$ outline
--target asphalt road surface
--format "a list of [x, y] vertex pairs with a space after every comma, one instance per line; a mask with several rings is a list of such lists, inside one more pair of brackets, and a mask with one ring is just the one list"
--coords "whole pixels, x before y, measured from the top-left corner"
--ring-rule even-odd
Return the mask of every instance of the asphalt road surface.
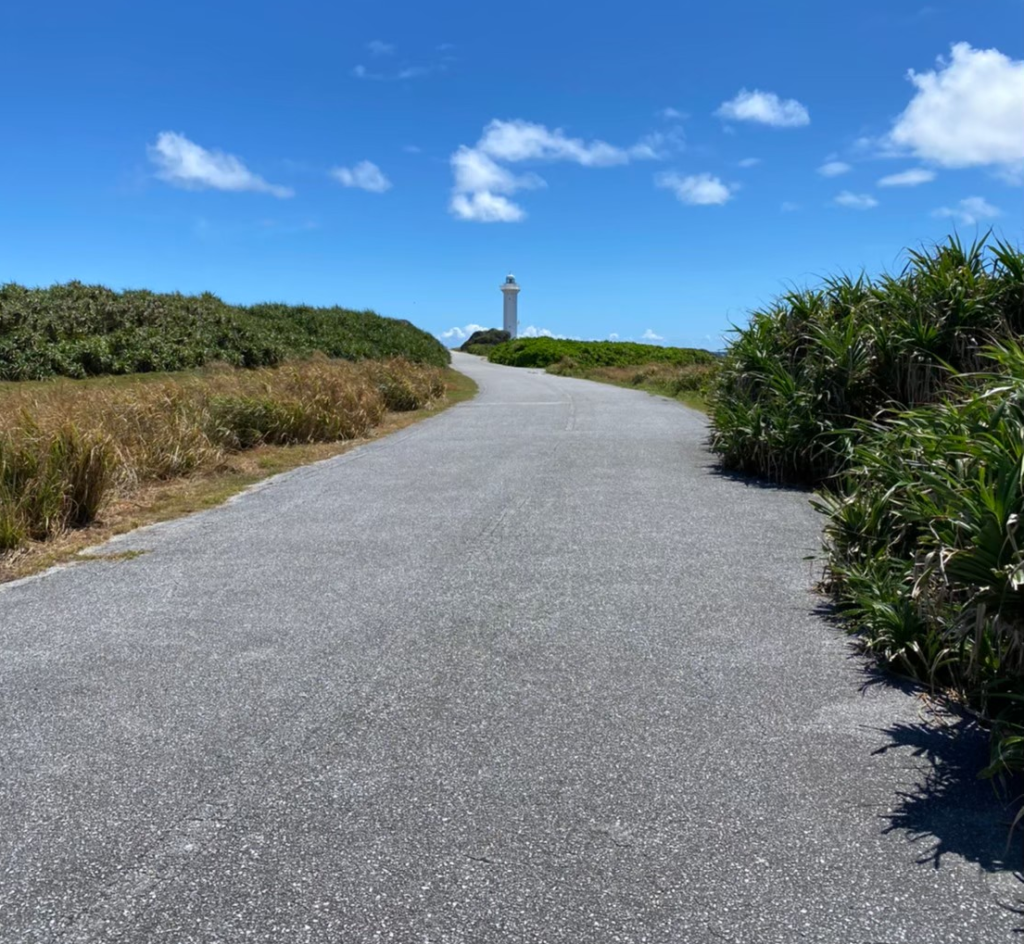
[[1022, 850], [1006, 843], [1009, 814], [975, 774], [986, 753], [978, 732], [922, 724], [927, 705], [914, 693], [873, 679], [821, 613], [813, 589], [819, 522], [804, 493], [762, 487], [715, 473], [700, 414], [643, 393], [490, 365], [462, 355], [455, 363], [481, 384], [477, 399], [341, 457], [279, 477], [221, 508], [120, 538], [102, 552], [148, 551], [137, 558], [83, 563], [0, 589], [0, 942], [398, 942], [404, 944], [523, 942], [941, 944], [1019, 940]]

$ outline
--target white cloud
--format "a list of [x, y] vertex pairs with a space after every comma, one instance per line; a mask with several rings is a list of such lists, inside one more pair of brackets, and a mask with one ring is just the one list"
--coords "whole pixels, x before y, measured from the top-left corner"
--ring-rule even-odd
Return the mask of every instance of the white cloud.
[[525, 211], [506, 196], [524, 189], [537, 189], [546, 185], [543, 179], [534, 173], [517, 175], [503, 165], [527, 161], [567, 161], [590, 167], [604, 167], [628, 163], [632, 160], [653, 159], [659, 156], [658, 147], [671, 139], [662, 135], [650, 135], [628, 148], [617, 147], [600, 140], [587, 142], [582, 139], [569, 137], [560, 129], [550, 129], [543, 125], [520, 120], [503, 121], [495, 119], [486, 126], [481, 137], [473, 147], [462, 145], [450, 157], [454, 181], [449, 211], [460, 219], [482, 222], [515, 222], [525, 218]]
[[356, 78], [364, 80], [385, 82], [406, 80], [426, 76], [438, 71], [445, 71], [446, 67], [443, 63], [438, 65], [416, 66], [409, 66], [389, 73], [369, 71], [365, 65], [359, 64], [353, 67], [351, 74]]
[[750, 168], [758, 165], [762, 163], [762, 159], [755, 157], [748, 157], [737, 162], [737, 166], [741, 168]]
[[495, 161], [480, 149], [462, 146], [451, 155], [450, 162], [454, 176], [455, 192], [466, 193], [487, 191], [501, 193], [512, 193], [521, 189], [532, 189], [544, 186], [544, 181], [535, 174], [516, 175]]
[[720, 205], [726, 203], [732, 196], [736, 188], [722, 182], [718, 177], [705, 173], [685, 177], [675, 172], [664, 172], [656, 176], [655, 181], [657, 187], [671, 190], [681, 202], [691, 205]]
[[908, 77], [918, 91], [897, 120], [885, 141], [890, 146], [946, 167], [994, 166], [1013, 177], [1024, 171], [1024, 61], [1011, 59], [996, 49], [978, 50], [962, 42], [952, 45], [950, 61], [939, 59], [936, 70], [922, 73], [908, 71]]
[[430, 66], [414, 66], [404, 68], [398, 71], [395, 76], [398, 80], [404, 80], [424, 76], [429, 74], [434, 71], [434, 67]]
[[518, 337], [539, 337], [562, 338], [565, 336], [554, 333], [548, 329], [544, 328], [540, 328], [530, 325], [519, 332]]
[[934, 171], [923, 168], [914, 168], [884, 177], [877, 182], [879, 187], [906, 186], [914, 186], [933, 181], [936, 176]]
[[396, 50], [396, 45], [377, 40], [372, 40], [365, 45], [373, 56], [385, 56], [394, 54]]
[[440, 332], [439, 337], [444, 340], [464, 341], [476, 331], [487, 330], [484, 326], [476, 324], [470, 324], [462, 327], [454, 326], [444, 331]]
[[836, 196], [834, 202], [838, 205], [848, 208], [864, 210], [873, 208], [878, 206], [878, 200], [869, 194], [856, 194], [849, 191], [843, 191]]
[[810, 121], [809, 113], [805, 106], [794, 99], [782, 100], [774, 93], [757, 90], [749, 91], [744, 88], [733, 99], [723, 103], [715, 113], [718, 117], [730, 120], [757, 122], [775, 127], [798, 127], [808, 125]]
[[610, 333], [608, 336], [608, 340], [613, 341], [619, 340], [619, 336], [620, 337], [618, 333]]
[[453, 215], [463, 220], [479, 222], [519, 222], [526, 217], [525, 210], [507, 198], [485, 191], [467, 194], [453, 193], [449, 207]]
[[657, 334], [651, 329], [647, 328], [641, 336], [641, 340], [656, 342], [663, 341], [665, 338]]
[[249, 170], [238, 157], [216, 150], [208, 150], [191, 141], [182, 134], [165, 131], [159, 134], [155, 143], [147, 148], [149, 158], [157, 167], [157, 177], [169, 183], [187, 189], [214, 189], [228, 191], [249, 191], [269, 193], [278, 198], [288, 198], [295, 194], [291, 188], [272, 184]]
[[845, 162], [837, 160], [830, 160], [820, 166], [817, 170], [820, 175], [831, 178], [845, 174], [852, 170], [852, 166]]
[[987, 219], [992, 219], [1001, 215], [1001, 211], [980, 197], [970, 197], [962, 200], [954, 207], [943, 207], [933, 211], [933, 216], [940, 217], [952, 217], [964, 225], [973, 225]]
[[379, 167], [371, 162], [364, 160], [351, 168], [341, 167], [332, 168], [330, 175], [346, 187], [356, 188], [375, 193], [382, 193], [391, 188], [392, 184]]
[[796, 203], [788, 201], [785, 201], [781, 204], [780, 209], [783, 212], [795, 212], [800, 209], [800, 205]]
[[[598, 140], [588, 143], [578, 138], [568, 138], [561, 129], [550, 130], [546, 126], [520, 120], [507, 121], [493, 120], [485, 129], [484, 134], [476, 146], [478, 150], [498, 160], [513, 162], [528, 160], [571, 161], [582, 165], [599, 167], [628, 163], [631, 157], [630, 149], [623, 149]], [[636, 156], [646, 157], [645, 153]]]
[[666, 120], [681, 120], [687, 117], [684, 113], [672, 107], [666, 107], [657, 112], [658, 116]]

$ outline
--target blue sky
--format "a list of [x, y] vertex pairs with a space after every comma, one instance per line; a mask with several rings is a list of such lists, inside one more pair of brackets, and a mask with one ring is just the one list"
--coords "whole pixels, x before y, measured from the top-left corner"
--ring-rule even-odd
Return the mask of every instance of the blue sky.
[[211, 291], [239, 304], [265, 300], [371, 307], [457, 341], [470, 325], [500, 325], [500, 281], [512, 269], [523, 287], [519, 302], [522, 328], [580, 337], [657, 337], [671, 343], [719, 347], [722, 332], [779, 291], [835, 270], [897, 268], [903, 247], [985, 229], [1020, 242], [1024, 169], [1024, 7], [1019, 0], [866, 0], [850, 5], [801, 0], [625, 4], [308, 2], [42, 3], [0, 9], [4, 54], [0, 61], [0, 280], [37, 285], [72, 279], [156, 290]]

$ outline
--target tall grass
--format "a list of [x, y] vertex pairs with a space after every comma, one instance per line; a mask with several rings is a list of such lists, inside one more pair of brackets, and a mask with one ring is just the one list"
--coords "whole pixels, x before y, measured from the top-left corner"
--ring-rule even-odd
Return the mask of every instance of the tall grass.
[[0, 380], [41, 379], [54, 376], [78, 377], [182, 370], [220, 361], [243, 367], [269, 366], [318, 352], [329, 357], [353, 360], [401, 358], [442, 367], [449, 362], [448, 352], [435, 338], [406, 321], [384, 318], [371, 311], [264, 304], [246, 307], [228, 305], [209, 292], [198, 296], [142, 291], [116, 292], [104, 287], [73, 282], [46, 288], [28, 288], [15, 284], [0, 285]]
[[876, 278], [841, 276], [828, 279], [816, 289], [790, 292], [765, 309], [753, 313], [748, 328], [737, 331], [723, 362], [714, 397], [712, 446], [727, 467], [785, 482], [819, 484], [847, 466], [856, 437], [848, 432], [855, 421], [939, 401], [959, 374], [977, 371], [991, 364], [984, 348], [1024, 331], [1024, 254], [1009, 245], [982, 240], [968, 246], [953, 238], [929, 251], [910, 252], [903, 272]]
[[67, 529], [90, 524], [110, 496], [127, 494], [147, 482], [166, 480], [217, 467], [229, 453], [259, 445], [342, 441], [366, 435], [388, 412], [418, 410], [445, 395], [444, 377], [441, 370], [401, 360], [353, 363], [322, 358], [277, 367], [242, 371], [226, 367], [209, 369], [199, 374], [130, 382], [63, 381], [0, 387], [0, 550], [10, 550], [30, 539], [43, 540]]

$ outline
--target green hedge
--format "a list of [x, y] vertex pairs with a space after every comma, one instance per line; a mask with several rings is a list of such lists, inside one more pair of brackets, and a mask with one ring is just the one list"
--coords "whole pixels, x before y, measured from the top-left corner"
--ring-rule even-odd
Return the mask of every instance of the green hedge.
[[790, 292], [765, 309], [753, 313], [748, 327], [737, 331], [723, 361], [714, 398], [712, 445], [727, 467], [785, 482], [817, 484], [845, 469], [860, 434], [850, 431], [856, 420], [937, 402], [948, 393], [959, 374], [987, 369], [993, 363], [984, 353], [985, 346], [1018, 337], [1024, 329], [1024, 253], [1006, 244], [981, 241], [966, 247], [953, 238], [927, 252], [908, 252], [909, 261], [902, 273], [876, 278], [842, 276], [828, 280], [818, 289]]
[[400, 357], [440, 367], [450, 362], [447, 350], [435, 338], [406, 321], [385, 318], [369, 311], [265, 303], [247, 307], [229, 305], [210, 293], [194, 296], [136, 291], [116, 292], [104, 287], [73, 282], [35, 290], [11, 283], [0, 287], [0, 380], [25, 380], [59, 376], [78, 377], [186, 369], [217, 361], [245, 367], [270, 366], [287, 359], [321, 352], [330, 357], [354, 360]]
[[658, 362], [679, 365], [715, 363], [715, 355], [707, 351], [696, 349], [665, 347], [627, 342], [569, 340], [541, 337], [515, 339], [499, 345], [492, 349], [488, 357], [491, 362], [511, 366], [544, 368], [568, 358], [579, 368], [629, 366]]

